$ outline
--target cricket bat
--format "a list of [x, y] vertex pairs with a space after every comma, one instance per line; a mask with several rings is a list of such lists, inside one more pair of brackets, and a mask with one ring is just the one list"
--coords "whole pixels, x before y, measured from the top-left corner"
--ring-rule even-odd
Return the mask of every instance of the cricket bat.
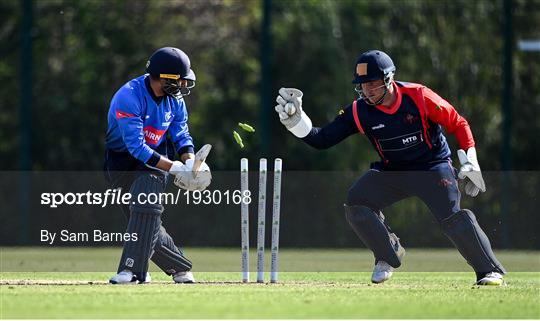
[[192, 171], [193, 173], [193, 177], [196, 177], [198, 171], [199, 171], [200, 167], [204, 161], [205, 161], [209, 154], [212, 148], [212, 144], [204, 144], [206, 145], [202, 146], [200, 150], [195, 154], [195, 158]]

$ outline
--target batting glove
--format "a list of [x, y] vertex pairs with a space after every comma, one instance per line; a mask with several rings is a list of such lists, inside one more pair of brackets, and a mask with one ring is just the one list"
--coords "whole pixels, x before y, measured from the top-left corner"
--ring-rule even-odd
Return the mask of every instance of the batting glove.
[[172, 166], [169, 172], [175, 176], [174, 183], [177, 186], [185, 190], [192, 191], [196, 190], [203, 191], [210, 185], [212, 177], [210, 168], [204, 161], [197, 172], [192, 172], [194, 161], [194, 159], [187, 159], [184, 165], [178, 161], [174, 161]]
[[191, 171], [191, 169], [193, 166], [193, 160], [191, 160], [191, 167], [186, 160], [186, 164], [183, 163], [179, 161], [173, 161], [173, 163], [170, 169], [169, 168], [169, 173], [173, 175], [176, 175], [182, 172]]

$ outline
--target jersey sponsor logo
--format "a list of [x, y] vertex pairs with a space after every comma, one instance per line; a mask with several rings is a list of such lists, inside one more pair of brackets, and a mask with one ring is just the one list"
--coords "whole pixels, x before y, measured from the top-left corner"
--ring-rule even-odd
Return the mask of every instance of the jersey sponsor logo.
[[171, 119], [172, 115], [172, 113], [170, 110], [169, 112], [165, 112], [165, 121], [167, 122]]
[[417, 137], [415, 136], [409, 136], [411, 137], [407, 137], [402, 139], [403, 145], [407, 145], [413, 143], [417, 141]]
[[117, 110], [115, 115], [116, 117], [116, 119], [126, 118], [135, 117], [135, 115], [123, 111]]
[[167, 130], [160, 130], [155, 128], [151, 126], [147, 126], [143, 128], [144, 135], [146, 143], [152, 145], [157, 145], [160, 140], [166, 131]]
[[385, 125], [383, 124], [378, 124], [380, 125], [373, 126], [372, 129], [373, 130], [381, 129], [385, 127]]
[[379, 139], [378, 141], [381, 147], [381, 151], [398, 151], [403, 150], [419, 145], [423, 140], [421, 131], [415, 132], [386, 139]]

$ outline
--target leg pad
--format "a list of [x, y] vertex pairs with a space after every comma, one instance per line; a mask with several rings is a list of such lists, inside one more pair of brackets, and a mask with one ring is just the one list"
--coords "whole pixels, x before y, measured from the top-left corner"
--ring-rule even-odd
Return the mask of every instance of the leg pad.
[[346, 218], [353, 230], [366, 246], [373, 251], [376, 261], [384, 261], [394, 268], [398, 268], [401, 264], [401, 260], [405, 253], [404, 248], [399, 244], [399, 239], [389, 228], [384, 222], [384, 217], [381, 213], [377, 213], [368, 207], [362, 206], [349, 206], [345, 205]]
[[157, 242], [154, 248], [154, 254], [150, 259], [168, 275], [173, 275], [179, 272], [190, 271], [192, 268], [192, 262], [185, 257], [183, 252], [174, 244], [172, 237], [168, 234], [163, 226], [161, 226]]
[[441, 226], [444, 233], [453, 243], [466, 260], [468, 264], [472, 266], [477, 275], [484, 275], [490, 272], [498, 272], [502, 274], [506, 272], [504, 268], [496, 258], [493, 252], [488, 238], [479, 225], [473, 212], [467, 209], [463, 209], [453, 214], [441, 222]]
[[[127, 270], [131, 270], [140, 282], [144, 282], [148, 270], [149, 260], [153, 253], [155, 245], [158, 239], [161, 223], [161, 216], [164, 209], [161, 204], [151, 204], [142, 200], [149, 200], [145, 197], [150, 193], [160, 194], [164, 189], [163, 178], [150, 173], [143, 173], [133, 183], [130, 190], [132, 197], [132, 203], [129, 208], [130, 214], [126, 233], [135, 233], [137, 236], [137, 240], [128, 241], [124, 243], [123, 253], [119, 264], [118, 271]], [[141, 196], [141, 199], [137, 198], [139, 194], [146, 194]]]

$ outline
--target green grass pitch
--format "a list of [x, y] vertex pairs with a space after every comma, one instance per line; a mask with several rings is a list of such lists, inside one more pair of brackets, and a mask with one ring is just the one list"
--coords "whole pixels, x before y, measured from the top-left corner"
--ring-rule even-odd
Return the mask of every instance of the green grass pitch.
[[[474, 275], [455, 250], [430, 250], [410, 249], [403, 265], [386, 284], [374, 285], [369, 282], [372, 258], [368, 251], [350, 250], [303, 250], [283, 249], [280, 253], [280, 279], [278, 284], [240, 284], [241, 274], [238, 270], [240, 254], [238, 249], [188, 249], [187, 253], [195, 264], [194, 273], [199, 283], [191, 285], [174, 285], [170, 278], [153, 267], [152, 284], [125, 286], [113, 286], [106, 283], [114, 270], [121, 250], [117, 248], [1, 248], [0, 318], [59, 318], [68, 319], [87, 318], [138, 319], [151, 318], [182, 319], [215, 319], [228, 318], [243, 319], [306, 318], [339, 319], [394, 318], [439, 319], [540, 319], [540, 257], [539, 252], [497, 251], [498, 256], [510, 272], [506, 277], [507, 287], [473, 287]], [[251, 254], [251, 280], [255, 278], [255, 253]], [[50, 272], [26, 272], [22, 271], [54, 271]]]

